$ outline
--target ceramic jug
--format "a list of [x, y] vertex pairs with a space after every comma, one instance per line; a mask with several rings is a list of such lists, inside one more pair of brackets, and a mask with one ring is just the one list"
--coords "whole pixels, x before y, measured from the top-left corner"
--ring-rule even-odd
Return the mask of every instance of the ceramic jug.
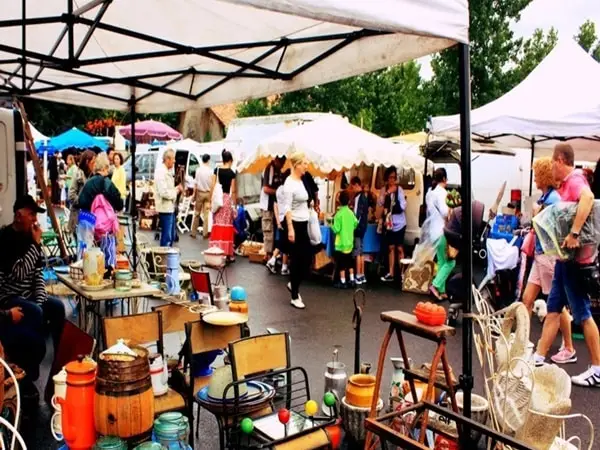
[[61, 407], [62, 419], [62, 429], [65, 442], [70, 450], [90, 450], [96, 441], [96, 435], [94, 419], [94, 407], [96, 364], [93, 360], [79, 356], [77, 360], [66, 364], [67, 379], [66, 398], [57, 400]]
[[159, 354], [155, 354], [150, 356], [150, 362], [151, 360], [150, 369], [151, 379], [154, 396], [160, 396], [166, 394], [168, 391], [168, 370], [166, 360]]
[[61, 399], [65, 400], [67, 385], [66, 386], [67, 378], [67, 372], [63, 366], [62, 370], [53, 376], [54, 388], [54, 394], [51, 400], [51, 406], [54, 408], [55, 412], [52, 417], [51, 422], [51, 430], [53, 437], [58, 441], [63, 441], [62, 430], [62, 423], [61, 406], [58, 400]]

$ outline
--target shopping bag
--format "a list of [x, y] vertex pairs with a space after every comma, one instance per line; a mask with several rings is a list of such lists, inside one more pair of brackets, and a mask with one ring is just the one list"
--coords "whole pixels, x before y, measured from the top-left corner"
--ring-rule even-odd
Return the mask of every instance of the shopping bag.
[[315, 246], [321, 243], [322, 239], [319, 220], [318, 215], [314, 209], [310, 209], [309, 215], [308, 228], [308, 233], [311, 245]]

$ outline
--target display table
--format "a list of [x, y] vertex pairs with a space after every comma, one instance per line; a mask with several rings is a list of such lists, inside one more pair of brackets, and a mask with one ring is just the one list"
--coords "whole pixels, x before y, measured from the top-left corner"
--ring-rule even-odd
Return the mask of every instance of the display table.
[[[113, 286], [97, 291], [90, 291], [83, 289], [79, 283], [75, 281], [69, 276], [61, 274], [57, 274], [58, 280], [74, 292], [77, 301], [79, 305], [79, 327], [86, 332], [92, 335], [99, 342], [101, 342], [101, 329], [99, 321], [101, 317], [101, 304], [104, 303], [104, 309], [107, 316], [113, 316], [113, 309], [109, 303], [115, 300], [122, 300], [121, 305], [121, 315], [127, 315], [132, 313], [131, 302], [146, 297], [153, 297], [161, 294], [160, 290], [146, 283], [141, 283], [140, 288], [133, 288], [128, 291], [115, 290]], [[100, 348], [97, 344], [96, 349]]]
[[[379, 253], [381, 244], [381, 236], [377, 232], [377, 224], [368, 224], [366, 232], [363, 241], [363, 253]], [[331, 229], [331, 227], [326, 225], [321, 225], [321, 230], [322, 242], [329, 257], [333, 257], [335, 250], [335, 235]]]

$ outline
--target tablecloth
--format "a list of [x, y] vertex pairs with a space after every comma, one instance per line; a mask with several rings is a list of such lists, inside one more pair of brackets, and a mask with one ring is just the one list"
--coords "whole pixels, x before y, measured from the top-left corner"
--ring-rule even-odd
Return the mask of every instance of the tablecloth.
[[[380, 240], [380, 235], [376, 233], [377, 228], [377, 224], [368, 224], [363, 243], [363, 253], [378, 253], [380, 250], [381, 241]], [[335, 250], [335, 235], [329, 226], [325, 225], [321, 225], [322, 242], [325, 246], [326, 251], [328, 256], [333, 257]]]

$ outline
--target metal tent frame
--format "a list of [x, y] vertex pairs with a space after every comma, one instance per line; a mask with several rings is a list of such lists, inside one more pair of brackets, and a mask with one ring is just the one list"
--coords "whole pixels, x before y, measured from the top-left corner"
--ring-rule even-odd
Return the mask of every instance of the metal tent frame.
[[[73, 0], [66, 0], [66, 11], [59, 16], [28, 18], [26, 11], [27, 0], [22, 0], [22, 19], [0, 20], [0, 28], [20, 27], [22, 44], [21, 48], [6, 45], [0, 42], [0, 51], [11, 54], [14, 58], [0, 60], [0, 64], [19, 64], [12, 72], [0, 69], [0, 76], [5, 82], [0, 88], [0, 92], [13, 96], [26, 96], [62, 90], [72, 90], [120, 101], [131, 113], [131, 155], [135, 159], [136, 145], [135, 132], [136, 104], [145, 98], [158, 92], [195, 101], [234, 78], [245, 77], [285, 80], [291, 80], [353, 42], [364, 38], [390, 34], [389, 32], [363, 29], [346, 33], [199, 47], [194, 47], [129, 30], [102, 22], [103, 17], [113, 0], [91, 0], [81, 8], [75, 10]], [[103, 63], [132, 61], [170, 56], [179, 54], [201, 55], [233, 66], [231, 71], [198, 71], [192, 67], [182, 70], [147, 73], [131, 77], [119, 78], [109, 77], [94, 71], [94, 65]], [[469, 44], [459, 43], [459, 77], [461, 125], [460, 136], [463, 143], [461, 152], [463, 213], [466, 217], [472, 216], [471, 197], [471, 169], [470, 120], [471, 100]], [[88, 59], [80, 57], [96, 30], [104, 30], [123, 37], [140, 40], [164, 48], [156, 51]], [[473, 387], [472, 364], [473, 335], [471, 314], [472, 306], [472, 293], [469, 283], [465, 283], [463, 327], [463, 374], [459, 377], [465, 397], [464, 413], [467, 418], [471, 415], [471, 392]], [[27, 50], [27, 34], [30, 27], [42, 24], [64, 24], [48, 55]], [[319, 41], [333, 43], [329, 48], [314, 58], [287, 72], [281, 72], [280, 67], [287, 50], [295, 46]], [[463, 223], [463, 245], [462, 252], [464, 277], [472, 280], [472, 222], [466, 219]], [[91, 80], [70, 84], [60, 84], [43, 77], [46, 68], [89, 78]], [[107, 84], [117, 84], [131, 87], [130, 98], [122, 98], [92, 91], [86, 88]], [[261, 48], [265, 51], [248, 63], [219, 53], [224, 51]], [[216, 80], [212, 85], [195, 95], [190, 94], [195, 75], [215, 76]], [[259, 63], [276, 52], [280, 52], [279, 63], [275, 70], [262, 67]], [[131, 209], [133, 220], [133, 264], [137, 268], [136, 236], [135, 229], [137, 214], [134, 200]], [[192, 80], [188, 91], [175, 90], [171, 85], [192, 74]], [[68, 58], [61, 58], [54, 55], [65, 38], [68, 44]], [[74, 29], [76, 25], [88, 26], [87, 32], [77, 44]], [[152, 82], [153, 78], [171, 77], [169, 81], [159, 84]], [[92, 21], [82, 15], [94, 11], [96, 15]], [[140, 96], [136, 96], [136, 89], [149, 91]], [[135, 180], [135, 164], [132, 164], [132, 179]], [[132, 186], [132, 198], [135, 199], [135, 181]], [[46, 86], [33, 89], [35, 83]], [[35, 69], [33, 74], [27, 72], [30, 67]], [[468, 432], [464, 436], [468, 443]]]

